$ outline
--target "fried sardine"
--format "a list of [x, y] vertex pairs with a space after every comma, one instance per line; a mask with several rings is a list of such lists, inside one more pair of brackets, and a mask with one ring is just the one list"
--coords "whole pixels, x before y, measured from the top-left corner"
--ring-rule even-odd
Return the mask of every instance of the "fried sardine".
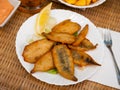
[[88, 24], [86, 25], [85, 26], [81, 31], [77, 37], [75, 41], [72, 45], [74, 46], [78, 46], [85, 38], [88, 32]]
[[91, 50], [96, 48], [98, 44], [94, 45], [93, 44], [91, 41], [86, 38], [80, 43], [80, 47], [85, 48], [87, 50], [85, 51], [90, 50]]
[[60, 74], [61, 75], [66, 78], [73, 81], [77, 81], [77, 79], [74, 75], [74, 65], [72, 56], [71, 52], [67, 47], [66, 45], [58, 45], [54, 46], [54, 47], [52, 51], [53, 58], [55, 66]]
[[68, 45], [69, 48], [75, 50], [82, 51], [86, 51], [86, 48], [83, 48], [79, 46]]
[[72, 35], [64, 33], [62, 33], [50, 32], [51, 33], [46, 34], [48, 33], [43, 33], [44, 36], [49, 39], [53, 41], [64, 43], [69, 44], [73, 43], [75, 41], [75, 37]]
[[98, 44], [94, 45], [93, 45], [91, 41], [90, 43], [90, 39], [89, 41], [86, 37], [80, 44], [79, 46], [68, 45], [69, 48], [80, 51], [85, 51], [92, 50], [96, 48]]
[[52, 55], [51, 51], [50, 51], [46, 53], [38, 59], [38, 60], [35, 64], [33, 70], [30, 72], [33, 73], [39, 71], [43, 71], [41, 72], [47, 71], [51, 69], [55, 68], [53, 61]]
[[102, 66], [96, 62], [95, 61], [93, 58], [84, 52], [77, 51], [75, 50], [71, 50], [72, 52], [73, 59], [75, 64], [76, 64], [82, 67], [84, 66], [91, 65], [95, 65]]
[[53, 27], [52, 30], [54, 32], [64, 33], [73, 34], [79, 30], [80, 30], [81, 27], [78, 23], [74, 22], [73, 23], [70, 19], [66, 19], [68, 20], [65, 20]]
[[50, 41], [46, 39], [41, 39], [43, 40], [39, 40], [29, 44], [30, 45], [26, 45], [25, 47], [22, 55], [25, 61], [30, 63], [34, 63], [44, 54], [50, 50], [54, 43], [53, 41]]

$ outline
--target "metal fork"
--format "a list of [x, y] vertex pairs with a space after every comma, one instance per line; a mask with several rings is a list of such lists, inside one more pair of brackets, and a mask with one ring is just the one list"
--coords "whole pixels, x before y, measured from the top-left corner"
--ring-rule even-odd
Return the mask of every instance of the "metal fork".
[[117, 76], [117, 79], [120, 86], [120, 71], [115, 58], [114, 54], [112, 50], [112, 38], [110, 32], [111, 31], [105, 31], [104, 36], [104, 42], [107, 47], [111, 53], [111, 54], [113, 58], [115, 68]]

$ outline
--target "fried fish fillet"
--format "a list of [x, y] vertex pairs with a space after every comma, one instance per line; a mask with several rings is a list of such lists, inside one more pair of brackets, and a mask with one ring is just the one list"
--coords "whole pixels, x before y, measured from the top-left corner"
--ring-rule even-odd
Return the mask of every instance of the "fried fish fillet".
[[73, 23], [70, 19], [66, 19], [68, 20], [65, 20], [53, 27], [52, 30], [54, 32], [64, 33], [73, 34], [79, 30], [80, 30], [81, 27], [78, 23], [74, 22]]
[[86, 51], [88, 49], [84, 48], [83, 48], [79, 46], [68, 45], [69, 48], [75, 50], [82, 51]]
[[71, 50], [72, 52], [73, 59], [75, 64], [76, 64], [82, 67], [84, 66], [91, 65], [95, 65], [102, 66], [96, 62], [95, 61], [93, 58], [84, 52], [77, 51], [75, 50]]
[[84, 40], [88, 32], [88, 24], [86, 25], [85, 26], [82, 30], [77, 37], [75, 41], [72, 45], [74, 46], [78, 46], [82, 41], [83, 40]]
[[94, 45], [93, 44], [91, 41], [86, 38], [81, 42], [80, 47], [85, 48], [87, 50], [91, 50], [96, 48], [98, 44]]
[[77, 79], [74, 75], [74, 65], [72, 56], [71, 52], [67, 47], [66, 45], [58, 45], [54, 46], [54, 47], [52, 51], [53, 58], [55, 66], [62, 77], [63, 76], [65, 78], [66, 78], [73, 81], [77, 81]]
[[50, 51], [46, 53], [38, 59], [38, 60], [35, 64], [33, 70], [30, 72], [32, 73], [40, 71], [42, 72], [47, 71], [51, 69], [55, 68], [53, 60], [51, 51]]
[[25, 61], [31, 63], [35, 63], [38, 59], [39, 58], [44, 54], [49, 51], [52, 47], [54, 43], [55, 42], [45, 39], [41, 39], [43, 40], [39, 40], [29, 44], [30, 45], [26, 45], [25, 47], [22, 55]]
[[75, 40], [75, 36], [68, 34], [64, 33], [50, 32], [51, 33], [46, 34], [48, 33], [42, 33], [45, 37], [53, 41], [64, 43], [68, 44], [72, 44]]
[[69, 48], [80, 51], [85, 51], [92, 50], [96, 48], [98, 44], [94, 45], [90, 42], [90, 39], [89, 41], [86, 37], [80, 44], [79, 46], [68, 45]]

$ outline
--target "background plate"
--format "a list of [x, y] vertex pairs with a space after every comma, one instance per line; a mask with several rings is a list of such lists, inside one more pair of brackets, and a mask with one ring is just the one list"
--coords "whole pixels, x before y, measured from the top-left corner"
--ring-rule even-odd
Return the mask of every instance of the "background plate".
[[[62, 21], [67, 19], [71, 19], [72, 21], [76, 22], [81, 25], [82, 29], [86, 24], [89, 24], [89, 31], [87, 35], [87, 38], [93, 42], [94, 44], [98, 43], [98, 45], [97, 49], [87, 52], [87, 53], [93, 57], [96, 61], [97, 62], [101, 64], [104, 56], [104, 45], [102, 41], [102, 39], [99, 33], [99, 32], [95, 26], [90, 20], [83, 16], [77, 13], [71, 11], [56, 9], [55, 10], [51, 10], [51, 16], [55, 18], [57, 18], [56, 19], [58, 23]], [[95, 65], [91, 66], [88, 66], [83, 70], [77, 67], [75, 67], [75, 75], [78, 79], [78, 81], [76, 82], [71, 81], [64, 78], [58, 74], [55, 75], [44, 72], [39, 72], [32, 74], [32, 76], [40, 80], [50, 84], [61, 85], [68, 85], [75, 84], [79, 82], [81, 82], [87, 79], [93, 75], [94, 73], [100, 69], [100, 66], [96, 66]], [[26, 62], [23, 60], [22, 53], [24, 49], [25, 45], [29, 44], [27, 42], [34, 33], [34, 27], [37, 14], [27, 19], [22, 25], [19, 30], [17, 34], [16, 41], [16, 52], [19, 60], [22, 65], [25, 69], [26, 71], [30, 73], [34, 65]]]
[[61, 3], [74, 8], [85, 9], [86, 8], [90, 8], [100, 5], [106, 1], [107, 0], [98, 0], [98, 1], [87, 6], [77, 6], [67, 3], [63, 0], [58, 0], [60, 3], [61, 1]]

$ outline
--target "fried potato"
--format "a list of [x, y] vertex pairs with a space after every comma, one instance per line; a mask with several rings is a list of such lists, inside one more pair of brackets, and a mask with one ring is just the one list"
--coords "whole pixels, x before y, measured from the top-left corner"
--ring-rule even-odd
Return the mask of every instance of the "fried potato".
[[95, 61], [93, 58], [84, 52], [81, 52], [76, 50], [72, 50], [72, 54], [73, 58], [75, 64], [79, 65], [81, 67], [89, 65], [95, 65], [102, 66], [96, 62]]
[[86, 0], [78, 0], [75, 4], [75, 5], [80, 6], [85, 6], [87, 2]]
[[67, 3], [71, 4], [75, 4], [77, 0], [65, 0]]
[[55, 68], [53, 60], [51, 51], [48, 52], [39, 58], [37, 62], [36, 62], [32, 71], [30, 72], [32, 73], [40, 71], [43, 72], [47, 71], [51, 69]]
[[94, 3], [98, 0], [63, 0], [66, 2], [70, 4], [72, 4], [78, 6], [82, 6], [91, 5], [89, 4]]
[[98, 0], [92, 0], [93, 4], [94, 3]]
[[25, 61], [31, 63], [35, 63], [40, 57], [51, 49], [54, 43], [55, 42], [45, 39], [41, 39], [43, 40], [34, 41], [36, 42], [30, 43], [30, 44], [25, 46], [24, 50], [22, 55]]
[[96, 48], [98, 44], [94, 45], [93, 46], [92, 42], [89, 42], [91, 41], [86, 38], [81, 42], [80, 47], [85, 48], [87, 50], [91, 50]]
[[78, 46], [82, 41], [82, 39], [83, 41], [86, 36], [88, 32], [88, 23], [82, 30], [79, 34], [75, 41], [72, 45], [74, 46]]
[[74, 22], [73, 23], [70, 19], [66, 19], [68, 20], [65, 20], [53, 27], [52, 30], [53, 32], [64, 33], [73, 34], [79, 30], [80, 30], [81, 27], [78, 23]]
[[64, 33], [61, 33], [51, 32], [47, 34], [45, 33], [43, 33], [44, 36], [49, 39], [54, 41], [63, 43], [70, 44], [74, 42], [75, 41], [75, 37], [72, 35]]
[[86, 5], [89, 5], [90, 4], [92, 0], [86, 0]]
[[74, 65], [72, 56], [71, 52], [67, 47], [66, 45], [58, 45], [54, 46], [54, 47], [52, 51], [53, 58], [55, 66], [60, 74], [61, 75], [66, 78], [73, 81], [77, 81], [77, 79], [74, 75]]

